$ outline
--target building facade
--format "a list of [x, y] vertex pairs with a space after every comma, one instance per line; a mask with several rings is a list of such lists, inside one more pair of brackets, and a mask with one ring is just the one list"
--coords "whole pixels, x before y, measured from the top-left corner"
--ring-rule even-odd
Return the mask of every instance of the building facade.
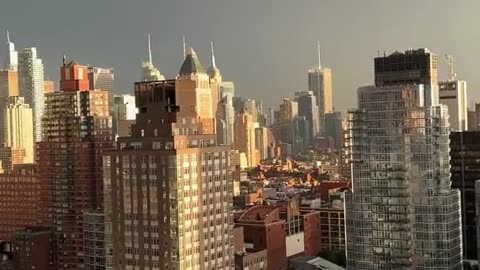
[[5, 107], [3, 115], [4, 121], [4, 136], [6, 145], [15, 150], [23, 150], [24, 155], [21, 163], [35, 163], [35, 143], [34, 136], [33, 115], [33, 111], [29, 104], [25, 104], [24, 97], [12, 97], [8, 99], [7, 107]]
[[[50, 181], [53, 192], [52, 193], [53, 225], [55, 229], [54, 238], [55, 249], [54, 253], [55, 269], [84, 269], [83, 213], [103, 207], [102, 151], [113, 148], [112, 123], [108, 103], [108, 92], [88, 90], [89, 84], [88, 80], [84, 83], [81, 77], [69, 77], [74, 81], [63, 80], [63, 92], [56, 92], [46, 95], [46, 111], [43, 119], [44, 129], [44, 139], [41, 143], [37, 143], [37, 162], [39, 166], [39, 177], [44, 181]], [[62, 66], [63, 73], [67, 74], [67, 70], [74, 73], [87, 75], [85, 67], [81, 65], [76, 64]], [[75, 89], [81, 89], [87, 86], [87, 90], [76, 91]], [[72, 71], [71, 68], [77, 68], [83, 71]], [[75, 88], [73, 89], [64, 88], [70, 86]]]
[[52, 255], [53, 243], [52, 231], [48, 228], [44, 227], [30, 227], [18, 231], [15, 236], [15, 239], [13, 243], [13, 248], [14, 270], [29, 270], [33, 269], [38, 270], [51, 270], [55, 269], [53, 265], [53, 259]]
[[246, 154], [248, 167], [255, 167], [259, 161], [257, 153], [258, 153], [256, 146], [256, 140], [255, 133], [256, 125], [251, 114], [246, 111], [236, 115], [235, 119], [234, 128], [234, 137], [236, 138], [232, 148]]
[[332, 77], [332, 70], [325, 67], [320, 66], [313, 68], [308, 71], [308, 91], [312, 91], [316, 99], [319, 114], [318, 118], [319, 124], [319, 132], [322, 136], [325, 132], [325, 113], [329, 113], [333, 111], [333, 100]]
[[480, 166], [477, 161], [480, 157], [480, 143], [478, 140], [480, 132], [476, 131], [469, 131], [465, 132], [452, 132], [450, 136], [450, 156], [452, 188], [460, 190], [462, 210], [463, 248], [464, 257], [468, 259], [478, 259], [477, 254], [478, 245], [477, 240], [477, 233], [475, 196], [475, 183], [480, 177]]
[[117, 149], [105, 154], [104, 161], [106, 194], [111, 202], [105, 206], [105, 219], [112, 224], [113, 269], [234, 269], [232, 205], [233, 187], [230, 174], [230, 147], [217, 145], [209, 84], [209, 78], [194, 51], [190, 50], [187, 55], [176, 80], [135, 83], [136, 105], [139, 111], [136, 122], [132, 127], [132, 137], [118, 138]]
[[221, 83], [220, 88], [220, 98], [219, 109], [217, 112], [217, 123], [220, 122], [217, 130], [217, 134], [219, 138], [219, 143], [227, 145], [232, 145], [234, 141], [234, 130], [235, 110], [233, 106], [233, 100], [235, 93], [234, 83], [225, 81]]
[[102, 270], [113, 269], [111, 263], [111, 258], [113, 251], [110, 247], [106, 245], [106, 236], [105, 232], [106, 226], [103, 210], [84, 212], [83, 233], [84, 244], [85, 270]]
[[[5, 69], [6, 70], [0, 70], [0, 127], [4, 127], [5, 123], [4, 110], [7, 106], [10, 97], [14, 97], [19, 95], [18, 80], [18, 73], [17, 71]], [[0, 143], [5, 143], [5, 132], [0, 132]]]
[[325, 136], [333, 138], [335, 147], [335, 149], [340, 150], [343, 145], [344, 139], [343, 141], [343, 136], [342, 117], [340, 112], [333, 112], [329, 113], [325, 113]]
[[439, 85], [439, 93], [440, 103], [446, 105], [448, 108], [450, 127], [452, 131], [459, 131], [468, 130], [468, 111], [467, 82], [465, 81], [458, 80], [454, 81], [440, 82]]
[[19, 95], [25, 98], [25, 102], [30, 105], [33, 110], [34, 118], [35, 141], [37, 142], [42, 140], [42, 120], [44, 113], [45, 106], [44, 93], [44, 68], [43, 61], [37, 56], [37, 49], [33, 47], [34, 48], [26, 48], [19, 52], [18, 56], [19, 60], [18, 66], [19, 88]]
[[363, 86], [358, 91], [358, 110], [352, 110], [348, 116], [348, 142], [352, 167], [352, 189], [345, 193], [347, 269], [357, 270], [378, 268], [393, 269], [462, 269], [462, 240], [460, 208], [460, 195], [458, 191], [451, 189], [449, 155], [449, 129], [447, 107], [438, 104], [438, 94], [436, 100], [431, 98], [430, 88], [422, 85]]
[[319, 134], [319, 122], [318, 118], [319, 116], [318, 107], [317, 103], [316, 98], [312, 91], [301, 91], [295, 93], [296, 99], [298, 103], [298, 116], [305, 117], [308, 122], [309, 128], [309, 140], [306, 142], [308, 146], [312, 146], [314, 138]]

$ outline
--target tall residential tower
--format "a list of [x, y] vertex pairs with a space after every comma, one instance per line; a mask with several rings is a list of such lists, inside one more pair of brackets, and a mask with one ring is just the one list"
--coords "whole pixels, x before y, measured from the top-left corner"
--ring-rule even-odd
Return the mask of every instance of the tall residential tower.
[[459, 191], [451, 189], [449, 155], [449, 125], [446, 105], [439, 105], [438, 95], [432, 82], [436, 69], [436, 56], [424, 49], [414, 51], [410, 50], [404, 53], [395, 53], [388, 57], [375, 59], [376, 86], [361, 87], [358, 91], [358, 109], [350, 111], [348, 118], [348, 132], [347, 143], [350, 152], [352, 179], [352, 189], [345, 194], [347, 254], [347, 269], [355, 270], [380, 269], [421, 269], [458, 270], [462, 269], [462, 241]]
[[133, 269], [143, 270], [178, 269], [217, 269], [234, 270], [232, 201], [233, 197], [233, 185], [230, 174], [230, 147], [218, 145], [216, 141], [215, 124], [212, 112], [212, 93], [209, 82], [209, 77], [194, 51], [190, 49], [176, 79], [159, 81], [139, 82], [135, 84], [135, 94], [138, 111], [136, 122], [132, 127], [132, 136], [118, 139], [117, 148], [104, 156], [105, 212], [106, 222], [112, 224], [112, 246], [114, 251], [113, 268], [118, 270]]

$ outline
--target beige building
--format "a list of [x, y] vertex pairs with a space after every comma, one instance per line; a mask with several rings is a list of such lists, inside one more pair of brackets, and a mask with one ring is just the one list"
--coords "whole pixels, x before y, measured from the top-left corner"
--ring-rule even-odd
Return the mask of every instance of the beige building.
[[52, 93], [55, 91], [55, 85], [54, 81], [46, 80], [44, 82], [44, 92], [45, 94]]
[[9, 97], [7, 106], [4, 110], [4, 136], [6, 145], [15, 150], [24, 150], [23, 163], [34, 163], [35, 159], [34, 129], [33, 122], [33, 111], [29, 104], [26, 104], [23, 97]]
[[234, 139], [233, 149], [237, 150], [242, 153], [245, 153], [247, 158], [247, 167], [253, 167], [259, 164], [259, 156], [257, 153], [258, 151], [256, 147], [255, 138], [255, 131], [257, 123], [253, 121], [252, 115], [245, 111], [244, 112], [237, 114], [234, 123]]
[[[5, 123], [4, 117], [3, 110], [8, 104], [8, 98], [19, 95], [18, 72], [13, 70], [0, 70], [0, 127], [4, 127]], [[0, 143], [5, 143], [4, 132], [0, 132]]]
[[109, 258], [113, 263], [113, 269], [120, 270], [132, 269], [145, 270], [174, 269], [178, 270], [213, 269], [234, 270], [233, 229], [233, 186], [231, 182], [230, 147], [217, 145], [212, 112], [209, 78], [195, 53], [191, 50], [187, 55], [176, 80], [140, 82], [135, 84], [136, 105], [138, 109], [136, 122], [131, 128], [131, 137], [118, 137], [116, 149], [104, 154], [105, 220], [106, 224], [112, 224], [111, 228], [106, 228], [107, 239], [113, 240], [106, 243], [106, 250], [113, 249], [113, 258]]

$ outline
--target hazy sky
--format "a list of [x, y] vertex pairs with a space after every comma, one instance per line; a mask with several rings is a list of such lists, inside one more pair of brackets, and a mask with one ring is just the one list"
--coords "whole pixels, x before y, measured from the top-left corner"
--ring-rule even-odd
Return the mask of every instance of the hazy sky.
[[224, 79], [235, 81], [238, 96], [262, 99], [267, 106], [277, 106], [281, 99], [307, 87], [307, 69], [317, 63], [316, 42], [320, 40], [322, 49], [322, 64], [333, 69], [334, 104], [340, 111], [356, 105], [356, 87], [372, 83], [373, 59], [379, 51], [404, 50], [409, 47], [426, 47], [439, 54], [441, 74], [444, 80], [448, 69], [444, 53], [454, 54], [455, 70], [460, 79], [466, 79], [469, 84], [470, 103], [480, 98], [477, 90], [480, 86], [479, 65], [480, 32], [478, 28], [480, 24], [480, 1], [476, 0], [302, 0], [85, 0], [81, 1], [59, 0], [0, 0], [0, 31], [2, 35], [8, 27], [17, 48], [36, 46], [46, 65], [46, 75], [57, 82], [63, 54], [81, 63], [96, 66], [114, 67], [116, 74], [116, 84], [119, 94], [132, 92], [133, 82], [139, 79], [141, 61], [147, 57], [146, 46], [146, 35], [151, 32], [154, 63], [167, 78], [174, 78], [182, 62], [182, 34], [186, 36], [188, 45], [194, 48], [205, 66], [209, 65], [209, 40], [215, 41], [217, 65], [221, 69]]

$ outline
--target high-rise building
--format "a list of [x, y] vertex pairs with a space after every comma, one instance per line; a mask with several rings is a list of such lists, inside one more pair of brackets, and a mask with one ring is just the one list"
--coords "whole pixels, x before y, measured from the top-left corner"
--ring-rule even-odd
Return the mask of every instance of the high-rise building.
[[45, 94], [52, 93], [55, 91], [55, 83], [54, 81], [46, 80], [44, 82], [44, 92]]
[[468, 115], [467, 82], [460, 80], [454, 80], [456, 81], [439, 82], [439, 94], [440, 102], [448, 107], [449, 120], [451, 131], [459, 131], [468, 130]]
[[3, 68], [7, 70], [16, 71], [18, 70], [18, 53], [15, 49], [15, 47], [14, 43], [10, 40], [10, 36], [8, 31], [7, 29], [6, 36], [7, 40], [6, 45], [6, 50], [4, 55], [5, 57], [4, 62], [4, 66]]
[[275, 135], [276, 139], [283, 143], [292, 144], [293, 142], [293, 134], [291, 129], [293, 121], [298, 115], [298, 102], [293, 99], [288, 98], [284, 98], [282, 104], [280, 104], [280, 108], [274, 127]]
[[[0, 70], [0, 126], [4, 128], [5, 122], [4, 113], [4, 109], [7, 107], [9, 98], [19, 95], [18, 80], [18, 72], [13, 70], [9, 70]], [[0, 132], [0, 143], [5, 143], [4, 132]]]
[[90, 85], [89, 89], [96, 90], [102, 90], [108, 92], [109, 100], [109, 106], [110, 114], [113, 116], [115, 112], [115, 105], [114, 101], [115, 91], [115, 83], [114, 85], [115, 79], [114, 72], [113, 68], [88, 67], [88, 76]]
[[69, 63], [64, 62], [61, 68], [61, 72], [60, 89], [61, 92], [74, 92], [87, 90], [91, 89], [90, 84], [88, 71], [88, 67], [80, 64], [74, 61], [70, 61]]
[[160, 72], [160, 70], [156, 68], [153, 64], [153, 62], [151, 46], [150, 34], [148, 34], [148, 60], [143, 62], [142, 65], [141, 81], [153, 81], [164, 80], [165, 78]]
[[298, 116], [304, 116], [308, 122], [309, 128], [309, 139], [305, 141], [308, 147], [313, 145], [313, 141], [315, 137], [319, 134], [319, 123], [318, 119], [319, 115], [318, 110], [318, 106], [316, 101], [316, 97], [312, 91], [300, 91], [295, 93], [296, 99], [298, 103]]
[[248, 167], [255, 167], [258, 163], [256, 146], [255, 141], [255, 132], [256, 124], [253, 120], [252, 115], [245, 110], [244, 112], [236, 115], [234, 123], [234, 134], [235, 140], [232, 148], [246, 154]]
[[449, 155], [449, 126], [446, 106], [440, 104], [427, 93], [430, 89], [421, 85], [400, 85], [360, 87], [358, 91], [358, 110], [349, 111], [348, 142], [352, 167], [352, 189], [345, 193], [347, 269], [462, 269], [462, 240], [460, 208], [460, 195], [458, 191], [451, 189]]
[[135, 103], [135, 97], [132, 95], [126, 94], [128, 95], [118, 95], [114, 97], [114, 112], [112, 116], [113, 122], [113, 130], [116, 137], [121, 136], [121, 135], [126, 136], [128, 133], [129, 126], [134, 123], [136, 118], [137, 110]]
[[207, 74], [209, 75], [210, 79], [210, 87], [212, 91], [212, 107], [213, 105], [212, 111], [214, 116], [216, 116], [219, 105], [220, 97], [220, 93], [222, 82], [222, 76], [220, 71], [217, 67], [216, 65], [216, 61], [214, 51], [213, 42], [211, 42], [211, 61], [210, 66], [207, 70]]
[[480, 158], [480, 142], [478, 139], [480, 135], [480, 131], [454, 132], [450, 134], [450, 153], [451, 175], [452, 187], [460, 190], [462, 210], [463, 248], [464, 257], [468, 259], [478, 259], [477, 254], [478, 245], [477, 240], [476, 217], [477, 215], [475, 203], [475, 183], [480, 177], [480, 165], [478, 161]]
[[320, 46], [318, 46], [318, 66], [314, 68], [308, 70], [308, 90], [313, 92], [318, 106], [318, 110], [319, 132], [322, 136], [325, 132], [324, 128], [325, 124], [325, 113], [329, 113], [333, 111], [333, 101], [332, 78], [332, 71], [330, 68], [322, 67], [320, 57]]
[[96, 90], [101, 90], [111, 92], [113, 93], [115, 89], [115, 85], [114, 84], [115, 80], [114, 72], [113, 68], [88, 67], [88, 73], [89, 85], [90, 83], [89, 89]]
[[42, 120], [45, 106], [44, 95], [44, 68], [42, 60], [37, 57], [37, 48], [26, 48], [18, 53], [19, 62], [18, 66], [19, 78], [19, 96], [25, 97], [25, 102], [32, 107], [34, 116], [35, 138], [37, 142], [42, 140]]
[[300, 154], [305, 153], [307, 149], [311, 146], [311, 133], [312, 129], [310, 126], [310, 121], [304, 116], [298, 116], [292, 121], [292, 125], [290, 129], [288, 129], [292, 132], [293, 140], [292, 149], [294, 154]]
[[255, 143], [257, 151], [258, 151], [259, 157], [258, 161], [260, 161], [266, 159], [273, 158], [273, 155], [271, 155], [272, 149], [275, 145], [275, 140], [272, 132], [270, 128], [264, 127], [257, 127], [255, 130]]
[[[390, 55], [385, 52], [383, 56], [376, 57], [374, 61], [374, 69], [375, 85], [380, 86], [397, 85], [402, 84], [406, 85], [411, 84], [424, 85], [425, 89], [425, 100], [429, 102], [430, 101], [439, 99], [438, 82], [438, 57], [436, 54], [432, 53], [426, 48], [421, 48], [416, 50], [410, 49], [403, 52], [396, 51]], [[432, 104], [426, 104], [426, 106], [430, 106]]]
[[[86, 83], [70, 83], [65, 79], [61, 92], [56, 92], [46, 95], [46, 109], [44, 119], [44, 140], [37, 144], [37, 161], [39, 165], [39, 176], [42, 181], [49, 181], [53, 190], [51, 199], [55, 232], [54, 237], [55, 248], [54, 252], [55, 264], [55, 269], [84, 269], [83, 212], [103, 207], [102, 150], [113, 148], [112, 123], [108, 105], [108, 92], [97, 90], [88, 90], [89, 85], [88, 76]], [[85, 66], [76, 64], [62, 66], [63, 73], [87, 75]], [[84, 79], [76, 77], [81, 81]]]
[[258, 110], [257, 101], [252, 99], [247, 99], [245, 100], [244, 101], [244, 108], [252, 117], [253, 122], [258, 122], [259, 115], [260, 115]]
[[114, 253], [113, 269], [157, 269], [234, 269], [232, 200], [233, 184], [231, 180], [230, 155], [230, 147], [217, 145], [211, 102], [211, 90], [209, 86], [209, 78], [194, 51], [190, 50], [186, 56], [176, 80], [169, 80], [150, 82], [139, 82], [135, 84], [136, 105], [139, 111], [130, 137], [119, 138], [116, 150], [108, 152], [104, 157], [104, 170], [105, 193], [110, 203], [105, 205], [105, 219], [112, 224], [112, 237]]
[[23, 97], [10, 97], [7, 106], [4, 110], [3, 116], [4, 120], [4, 136], [6, 145], [16, 150], [23, 150], [24, 155], [21, 163], [34, 163], [35, 159], [35, 142], [34, 137], [33, 114], [32, 108], [27, 104], [25, 104]]
[[327, 137], [331, 137], [334, 141], [335, 149], [340, 150], [343, 145], [343, 136], [342, 117], [340, 112], [333, 112], [325, 114], [325, 136]]
[[217, 125], [220, 125], [217, 129], [217, 135], [219, 139], [219, 144], [232, 145], [234, 140], [234, 129], [235, 111], [233, 105], [233, 99], [235, 94], [234, 87], [234, 83], [225, 81], [220, 84], [220, 98], [219, 109], [217, 112]]

